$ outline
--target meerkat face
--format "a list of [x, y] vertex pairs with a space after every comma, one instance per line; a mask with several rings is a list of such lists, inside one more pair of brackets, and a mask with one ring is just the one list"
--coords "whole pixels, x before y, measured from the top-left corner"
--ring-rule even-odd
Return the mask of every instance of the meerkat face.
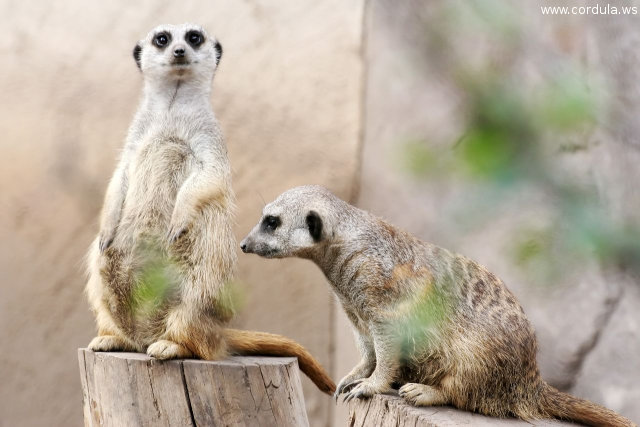
[[182, 25], [162, 25], [155, 28], [142, 40], [134, 47], [133, 56], [138, 66], [146, 78], [157, 78], [165, 80], [169, 77], [179, 79], [189, 77], [196, 77], [211, 80], [222, 56], [222, 48], [220, 44], [215, 38], [208, 35], [200, 26], [192, 24], [184, 24]]
[[241, 241], [241, 249], [246, 253], [253, 253], [268, 258], [280, 258], [296, 256], [306, 258], [311, 257], [318, 246], [325, 242], [329, 233], [327, 222], [323, 218], [324, 207], [310, 190], [317, 187], [306, 186], [308, 187], [297, 187], [282, 194], [273, 202], [265, 206], [260, 220], [250, 233]]

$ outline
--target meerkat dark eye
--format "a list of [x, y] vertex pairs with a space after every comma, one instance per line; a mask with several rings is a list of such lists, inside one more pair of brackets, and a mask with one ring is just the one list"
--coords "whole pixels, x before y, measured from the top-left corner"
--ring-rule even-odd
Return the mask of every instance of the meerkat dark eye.
[[193, 47], [196, 48], [198, 47], [203, 43], [204, 39], [203, 35], [200, 32], [196, 31], [190, 31], [186, 34], [185, 38], [188, 43]]
[[274, 231], [278, 228], [277, 227], [281, 225], [281, 221], [279, 217], [268, 215], [263, 219], [262, 226], [263, 230], [268, 231]]
[[153, 41], [154, 45], [158, 47], [159, 48], [163, 48], [168, 44], [170, 40], [170, 36], [166, 33], [159, 33], [154, 37]]

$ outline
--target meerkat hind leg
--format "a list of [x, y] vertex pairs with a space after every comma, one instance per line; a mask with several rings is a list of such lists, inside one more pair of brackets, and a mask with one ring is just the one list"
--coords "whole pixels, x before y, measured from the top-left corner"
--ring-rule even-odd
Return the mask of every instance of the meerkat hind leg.
[[216, 319], [206, 315], [202, 310], [198, 310], [194, 303], [181, 305], [173, 309], [171, 313], [167, 316], [165, 333], [155, 342], [148, 346], [146, 353], [150, 356], [160, 359], [189, 358], [195, 357], [207, 360], [216, 360], [223, 356], [226, 348], [221, 333], [221, 328]]
[[409, 403], [415, 406], [438, 406], [447, 404], [448, 401], [441, 391], [431, 386], [417, 383], [408, 383], [399, 388], [399, 395]]

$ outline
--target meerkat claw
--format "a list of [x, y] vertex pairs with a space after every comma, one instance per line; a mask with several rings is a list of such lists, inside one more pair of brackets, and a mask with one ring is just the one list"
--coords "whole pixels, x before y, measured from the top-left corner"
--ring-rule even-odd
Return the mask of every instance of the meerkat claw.
[[172, 228], [169, 232], [167, 236], [169, 243], [173, 243], [183, 236], [186, 232], [187, 230], [186, 226], [178, 229], [174, 229]]
[[104, 253], [104, 251], [110, 247], [114, 239], [113, 237], [109, 237], [101, 236], [99, 240], [99, 249], [100, 253]]
[[341, 385], [339, 389], [336, 389], [336, 396], [340, 394], [345, 393], [349, 391], [362, 382], [365, 379], [355, 379], [357, 380], [350, 381], [350, 382], [343, 385]]
[[346, 393], [344, 398], [343, 399], [343, 403], [347, 403], [356, 398], [366, 397], [362, 391], [363, 390], [351, 390], [350, 392]]
[[343, 403], [347, 403], [354, 399], [355, 398], [361, 398], [366, 397], [362, 391], [358, 390], [359, 391], [352, 391], [345, 395], [345, 398], [343, 399]]
[[345, 383], [344, 384], [344, 380], [340, 382], [336, 388], [336, 389], [333, 396], [336, 402], [337, 403], [339, 395], [340, 395], [347, 392], [350, 388], [356, 385], [363, 380], [361, 379], [357, 379], [359, 380], [355, 380]]

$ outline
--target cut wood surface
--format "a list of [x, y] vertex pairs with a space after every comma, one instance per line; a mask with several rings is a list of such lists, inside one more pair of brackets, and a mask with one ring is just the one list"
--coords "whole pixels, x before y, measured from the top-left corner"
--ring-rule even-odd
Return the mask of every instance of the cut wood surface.
[[576, 424], [568, 423], [552, 420], [540, 420], [528, 422], [514, 419], [503, 419], [493, 418], [444, 406], [438, 407], [424, 407], [420, 408], [409, 405], [400, 397], [392, 395], [376, 395], [372, 399], [364, 400], [355, 399], [349, 402], [349, 421], [344, 424], [353, 427], [432, 427], [471, 426], [488, 427], [492, 426], [501, 427], [512, 426], [516, 427], [539, 426], [576, 426]]
[[297, 359], [285, 357], [233, 357], [220, 361], [183, 360], [159, 361], [140, 353], [95, 353], [86, 349], [78, 349], [82, 388], [85, 426], [308, 426]]

